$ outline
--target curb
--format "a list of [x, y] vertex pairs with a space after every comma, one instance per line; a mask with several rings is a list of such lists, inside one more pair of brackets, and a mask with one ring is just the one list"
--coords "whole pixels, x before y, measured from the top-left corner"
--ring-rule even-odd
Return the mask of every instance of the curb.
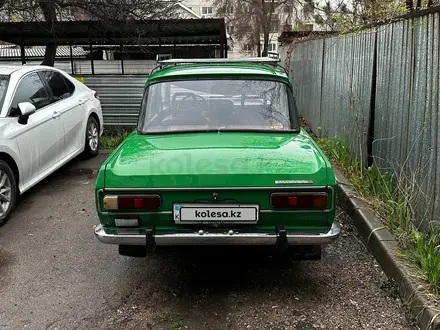
[[365, 202], [356, 197], [356, 192], [354, 188], [338, 169], [334, 168], [338, 187], [339, 204], [353, 220], [359, 234], [384, 271], [388, 278], [394, 280], [398, 287], [400, 296], [403, 301], [408, 307], [411, 313], [416, 320], [419, 327], [423, 330], [436, 330], [440, 329], [440, 315], [439, 311], [429, 306], [427, 296], [419, 288], [423, 289], [412, 279], [406, 270], [404, 265], [398, 260], [398, 245], [392, 234], [383, 224], [380, 220]]

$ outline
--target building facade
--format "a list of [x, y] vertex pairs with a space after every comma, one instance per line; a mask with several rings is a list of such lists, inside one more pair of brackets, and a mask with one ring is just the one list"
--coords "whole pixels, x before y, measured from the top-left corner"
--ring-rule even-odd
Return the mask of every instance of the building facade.
[[[269, 37], [269, 41], [268, 48], [269, 52], [278, 52], [278, 39], [282, 32], [287, 31], [320, 31], [324, 28], [315, 22], [314, 17], [316, 9], [298, 1], [292, 2], [290, 6], [285, 3], [289, 2], [283, 1], [283, 4], [276, 5], [272, 14], [271, 21], [271, 31]], [[238, 40], [234, 38], [235, 28], [233, 21], [226, 18], [227, 29], [227, 33], [233, 41], [233, 44], [228, 52], [228, 56], [232, 58], [236, 57], [251, 56], [257, 56], [257, 50], [255, 45], [249, 43], [244, 40]], [[198, 16], [202, 18], [214, 18], [219, 16], [216, 11], [213, 0], [183, 0], [182, 4]], [[231, 8], [228, 14], [233, 18], [235, 8]], [[317, 1], [317, 7], [326, 2], [324, 0]], [[262, 34], [260, 42], [262, 50], [264, 41]], [[241, 2], [237, 0], [237, 4]]]

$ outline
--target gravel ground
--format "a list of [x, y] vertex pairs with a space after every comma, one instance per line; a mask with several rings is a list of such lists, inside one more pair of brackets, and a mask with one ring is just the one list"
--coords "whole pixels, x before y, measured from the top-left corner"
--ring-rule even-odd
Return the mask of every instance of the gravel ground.
[[292, 261], [265, 254], [258, 254], [242, 251], [201, 250], [195, 253], [184, 251], [163, 251], [158, 255], [140, 259], [118, 256], [116, 247], [99, 243], [93, 236], [92, 225], [97, 223], [93, 198], [94, 176], [72, 176], [60, 171], [24, 196], [10, 221], [0, 229], [0, 329], [266, 329], [280, 330], [285, 329], [416, 329], [396, 293], [393, 284], [389, 282], [374, 259], [364, 246], [344, 213], [339, 210], [338, 219], [344, 224], [342, 237], [335, 243], [324, 248], [322, 261]]

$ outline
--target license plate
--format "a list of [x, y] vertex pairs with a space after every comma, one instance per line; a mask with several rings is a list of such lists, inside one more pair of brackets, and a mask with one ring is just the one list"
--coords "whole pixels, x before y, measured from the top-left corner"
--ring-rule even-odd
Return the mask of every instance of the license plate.
[[205, 223], [229, 223], [233, 224], [254, 223], [258, 223], [259, 211], [259, 205], [257, 204], [198, 204], [173, 204], [173, 218], [176, 223], [198, 223], [196, 224]]

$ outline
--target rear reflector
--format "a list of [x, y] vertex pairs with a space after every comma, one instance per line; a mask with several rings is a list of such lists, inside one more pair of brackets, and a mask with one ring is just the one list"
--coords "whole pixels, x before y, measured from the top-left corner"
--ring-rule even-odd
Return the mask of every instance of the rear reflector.
[[296, 208], [319, 209], [323, 209], [327, 206], [327, 202], [328, 196], [326, 193], [273, 193], [271, 196], [270, 201], [273, 208]]
[[117, 196], [108, 196], [104, 197], [104, 208], [108, 210], [144, 210], [159, 209], [161, 205], [161, 196], [154, 194], [149, 195], [143, 195], [129, 196], [125, 195]]

